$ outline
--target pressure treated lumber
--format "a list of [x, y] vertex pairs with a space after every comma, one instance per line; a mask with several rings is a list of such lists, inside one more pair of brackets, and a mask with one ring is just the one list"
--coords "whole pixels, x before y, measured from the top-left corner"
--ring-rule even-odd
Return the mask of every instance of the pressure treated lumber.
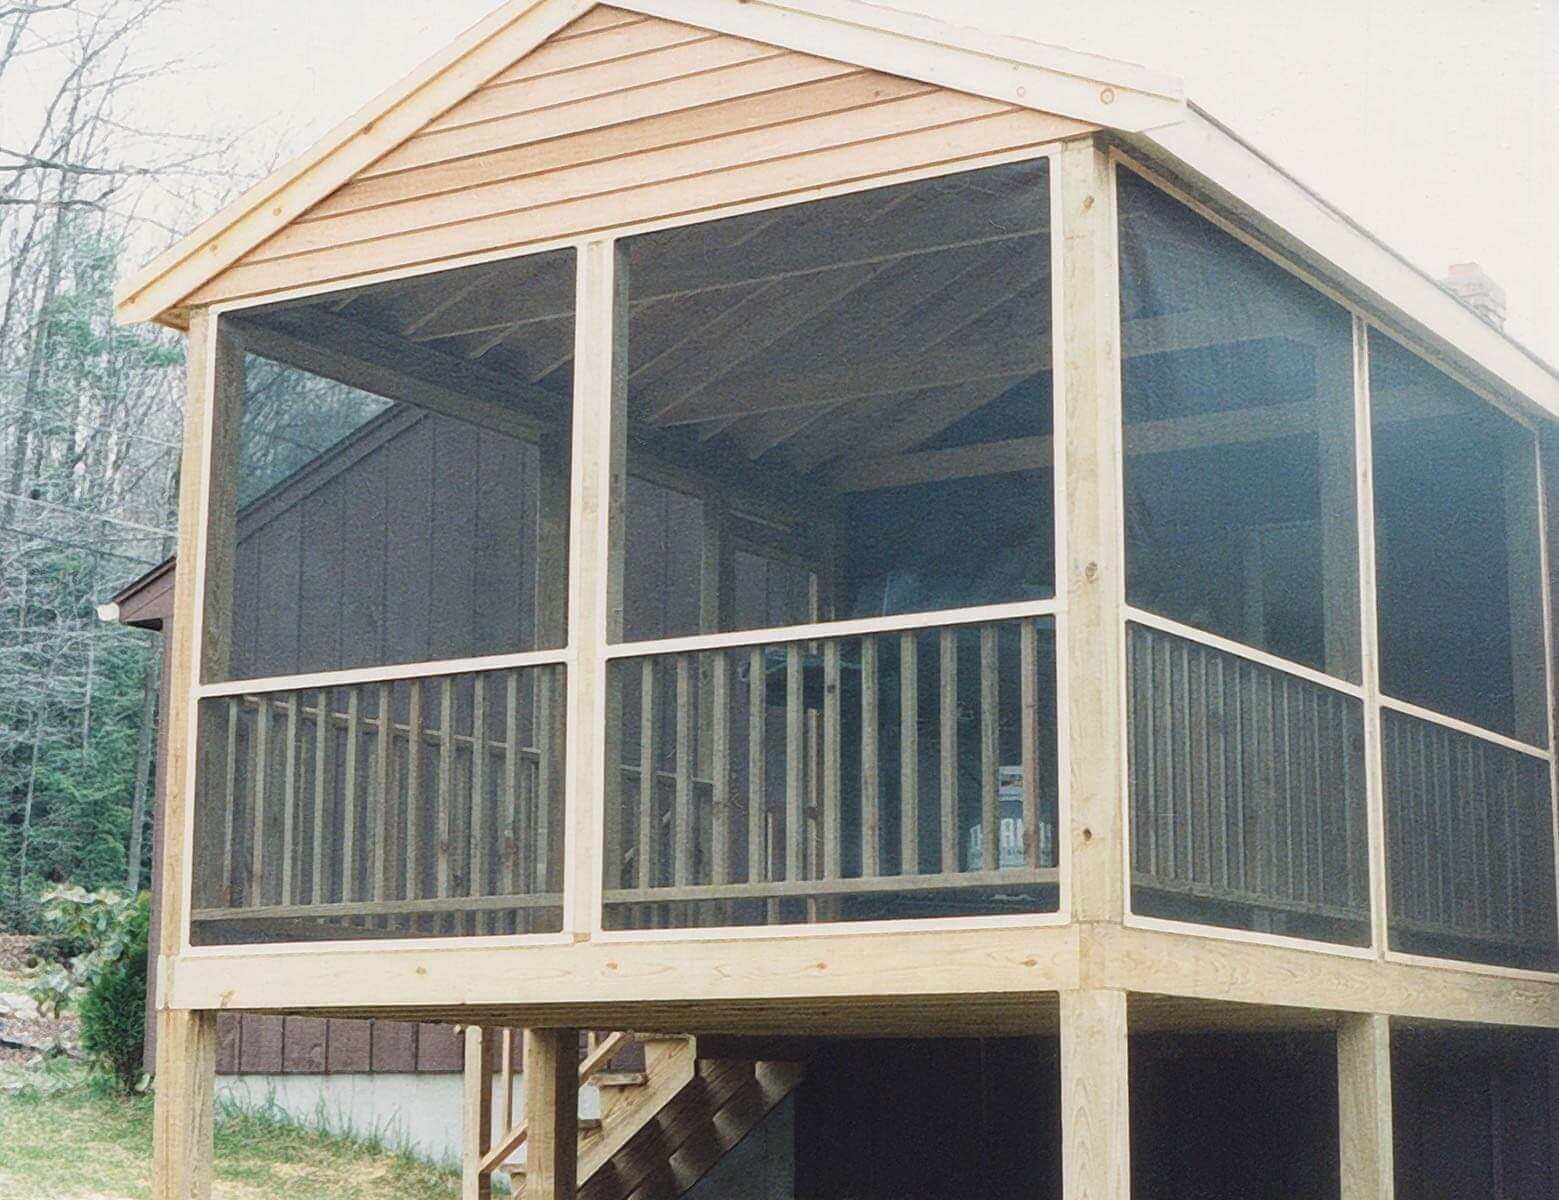
[[1394, 1200], [1393, 1132], [1389, 1018], [1381, 1013], [1343, 1014], [1337, 1029], [1337, 1051], [1341, 1175], [1341, 1200]]
[[152, 1174], [154, 1200], [210, 1200], [212, 1180], [217, 1039], [217, 1016], [216, 1012], [163, 1009], [157, 1013], [156, 1100], [154, 1111]]
[[1062, 1147], [1063, 1200], [1130, 1200], [1130, 1155], [1127, 1000], [1124, 990], [1089, 989], [1063, 992], [1060, 998]]
[[1061, 564], [1069, 606], [1060, 653], [1066, 664], [1070, 767], [1071, 821], [1065, 834], [1071, 847], [1073, 914], [1078, 921], [1119, 921], [1126, 908], [1126, 886], [1121, 850], [1123, 831], [1121, 784], [1122, 738], [1120, 624], [1122, 507], [1114, 465], [1120, 452], [1121, 418], [1117, 253], [1114, 239], [1112, 165], [1104, 151], [1090, 141], [1066, 145], [1061, 155], [1062, 259], [1058, 274], [1064, 331], [1066, 560]]
[[574, 1200], [578, 1181], [577, 1113], [578, 1097], [578, 1029], [526, 1029], [524, 1043], [525, 1110], [528, 1129], [526, 1183], [526, 1200]]
[[461, 1200], [488, 1200], [491, 1195], [491, 1171], [483, 1169], [485, 1157], [492, 1141], [492, 1060], [497, 1032], [473, 1024], [464, 1031], [463, 1104], [463, 1139]]

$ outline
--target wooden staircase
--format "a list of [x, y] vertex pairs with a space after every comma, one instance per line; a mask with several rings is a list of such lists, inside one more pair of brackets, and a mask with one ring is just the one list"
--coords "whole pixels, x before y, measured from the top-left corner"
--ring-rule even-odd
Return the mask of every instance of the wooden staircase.
[[[687, 1191], [746, 1136], [800, 1081], [804, 1068], [800, 1062], [702, 1057], [696, 1037], [615, 1033], [592, 1037], [580, 1067], [580, 1086], [594, 1085], [600, 1097], [600, 1119], [580, 1119], [578, 1138], [578, 1195], [581, 1200], [673, 1200]], [[474, 1169], [483, 1174], [506, 1173], [516, 1196], [524, 1192], [524, 1164], [509, 1161], [526, 1140], [526, 1127], [504, 1111], [501, 1126], [508, 1127]], [[512, 1093], [514, 1068], [513, 1038], [506, 1034], [499, 1076], [499, 1098]], [[612, 1070], [613, 1064], [632, 1054], [636, 1045], [643, 1053], [643, 1069]]]

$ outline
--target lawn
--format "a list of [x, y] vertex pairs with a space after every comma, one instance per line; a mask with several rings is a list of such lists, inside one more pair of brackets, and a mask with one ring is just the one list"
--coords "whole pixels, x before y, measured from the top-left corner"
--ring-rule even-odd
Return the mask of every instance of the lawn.
[[[0, 1072], [0, 1196], [8, 1200], [149, 1200], [152, 1103], [148, 1096], [126, 1100], [107, 1095], [74, 1067]], [[458, 1176], [446, 1170], [427, 1166], [370, 1141], [339, 1138], [262, 1115], [223, 1112], [217, 1121], [215, 1200], [436, 1200], [459, 1195]]]

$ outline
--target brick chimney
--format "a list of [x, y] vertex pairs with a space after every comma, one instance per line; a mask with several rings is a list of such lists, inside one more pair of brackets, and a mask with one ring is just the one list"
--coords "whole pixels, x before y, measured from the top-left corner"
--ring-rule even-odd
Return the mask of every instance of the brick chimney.
[[1503, 328], [1506, 317], [1506, 292], [1476, 263], [1457, 263], [1449, 267], [1446, 277], [1441, 280], [1441, 286], [1484, 319], [1497, 328]]

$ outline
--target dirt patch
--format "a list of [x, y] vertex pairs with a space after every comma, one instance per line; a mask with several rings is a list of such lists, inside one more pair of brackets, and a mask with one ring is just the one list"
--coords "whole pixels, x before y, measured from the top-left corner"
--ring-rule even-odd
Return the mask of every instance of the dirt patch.
[[26, 992], [34, 961], [31, 948], [34, 939], [26, 935], [0, 935], [0, 1066], [32, 1065], [49, 1055], [60, 1053], [74, 1055], [79, 1053], [79, 1021], [72, 1013], [56, 1019], [41, 1014]]
[[35, 939], [30, 935], [20, 934], [0, 934], [0, 978], [8, 977], [14, 979], [29, 973], [34, 961], [31, 948]]

